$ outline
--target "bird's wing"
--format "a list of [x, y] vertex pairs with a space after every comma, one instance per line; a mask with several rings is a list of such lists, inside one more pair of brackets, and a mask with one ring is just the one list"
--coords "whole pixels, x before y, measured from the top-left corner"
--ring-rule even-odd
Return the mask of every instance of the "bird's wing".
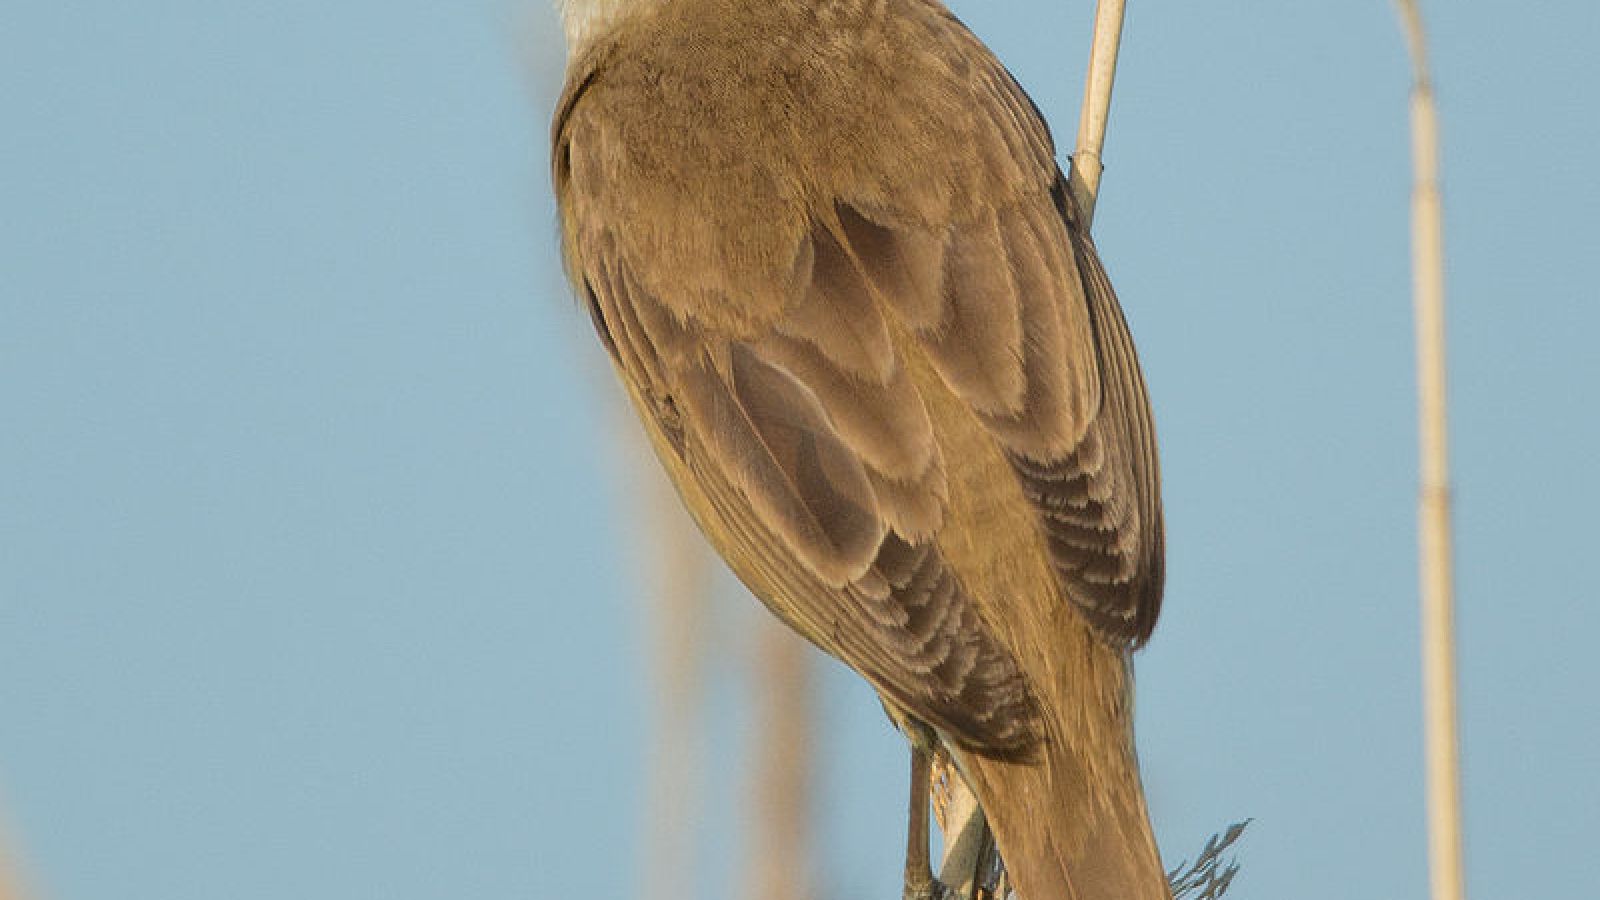
[[[1067, 594], [1108, 637], [1139, 640], [1153, 621], [1159, 589], [1159, 522], [1148, 412], [1125, 327], [1091, 246], [1069, 216], [1042, 122], [1002, 68], [962, 74], [972, 96], [949, 98], [976, 121], [986, 145], [924, 141], [929, 179], [896, 185], [837, 166], [835, 183], [796, 185], [738, 168], [744, 159], [804, 151], [803, 128], [795, 129], [785, 150], [754, 148], [713, 176], [687, 171], [631, 133], [607, 86], [630, 78], [599, 54], [575, 68], [557, 116], [553, 162], [569, 268], [653, 441], [701, 524], [744, 580], [789, 624], [869, 678], [892, 701], [975, 750], [1023, 750], [1034, 737], [1035, 711], [1014, 658], [991, 635], [938, 549], [947, 503], [947, 468], [923, 399], [895, 336], [909, 334], [943, 379], [1002, 445], [1038, 515]], [[679, 148], [701, 168], [718, 164], [715, 147]], [[701, 106], [716, 107], [718, 84], [682, 90]], [[672, 96], [656, 96], [650, 114], [671, 119]], [[664, 83], [658, 71], [633, 82], [641, 92]], [[957, 171], [939, 178], [944, 153]], [[709, 116], [713, 123], [738, 122], [732, 113]]]
[[[854, 260], [927, 351], [940, 376], [999, 442], [1040, 524], [1052, 563], [1066, 595], [1105, 639], [1132, 646], [1147, 639], [1159, 614], [1163, 576], [1163, 537], [1154, 431], [1145, 387], [1126, 322], [1095, 249], [1073, 207], [1064, 177], [1057, 172], [1048, 188], [1024, 195], [931, 235], [879, 211], [874, 220], [844, 204], [838, 206]], [[914, 260], [932, 260], [915, 268], [926, 278], [919, 284], [904, 277]]]
[[641, 285], [628, 260], [603, 244], [584, 253], [585, 290], [593, 318], [663, 458], [699, 521], [743, 579], [789, 624], [869, 678], [892, 702], [974, 748], [1003, 754], [1024, 751], [1034, 737], [1032, 701], [1012, 657], [989, 636], [970, 599], [944, 564], [933, 538], [940, 525], [944, 473], [920, 399], [882, 342], [883, 334], [862, 334], [835, 320], [828, 330], [838, 340], [815, 342], [804, 336], [800, 321], [836, 315], [841, 286], [830, 280], [850, 272], [837, 247], [821, 236], [805, 278], [810, 285], [793, 318], [755, 339], [730, 339], [679, 321]]

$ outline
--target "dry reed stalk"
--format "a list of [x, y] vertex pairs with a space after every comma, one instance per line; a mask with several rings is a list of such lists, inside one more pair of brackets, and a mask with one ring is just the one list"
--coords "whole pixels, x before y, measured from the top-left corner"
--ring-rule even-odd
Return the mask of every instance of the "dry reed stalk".
[[1425, 746], [1431, 889], [1433, 900], [1460, 900], [1464, 896], [1455, 664], [1450, 483], [1448, 461], [1444, 263], [1439, 177], [1438, 122], [1423, 24], [1416, 0], [1396, 0], [1414, 72], [1410, 108], [1414, 178], [1412, 206], [1413, 277], [1418, 375], [1420, 458], [1419, 527]]
[[1119, 51], [1125, 3], [1121, 0], [1100, 0], [1097, 5], [1092, 43], [1076, 145], [1073, 156], [1069, 183], [1083, 217], [1086, 230], [1091, 226], [1104, 166], [1102, 156]]
[[757, 733], [759, 737], [754, 775], [753, 846], [746, 896], [766, 900], [808, 900], [814, 888], [805, 878], [812, 868], [809, 862], [813, 748], [811, 738], [811, 651], [801, 638], [773, 617], [762, 616], [755, 628]]
[[24, 890], [21, 867], [13, 851], [15, 844], [12, 840], [4, 821], [0, 821], [0, 900], [24, 900], [31, 895]]
[[618, 429], [626, 433], [626, 469], [632, 496], [643, 499], [632, 514], [637, 516], [636, 552], [649, 615], [651, 692], [648, 744], [649, 764], [644, 826], [644, 865], [640, 896], [646, 900], [688, 900], [701, 894], [694, 882], [693, 866], [704, 775], [702, 745], [704, 638], [710, 625], [707, 600], [711, 569], [708, 549], [633, 422], [624, 422]]

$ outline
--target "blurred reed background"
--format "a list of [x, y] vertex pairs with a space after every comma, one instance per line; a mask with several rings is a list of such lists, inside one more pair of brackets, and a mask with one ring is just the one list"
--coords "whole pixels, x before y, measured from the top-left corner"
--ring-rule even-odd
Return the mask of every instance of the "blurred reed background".
[[717, 771], [718, 779], [733, 782], [744, 800], [734, 811], [747, 838], [743, 860], [733, 864], [742, 896], [784, 900], [814, 900], [810, 878], [816, 862], [812, 855], [814, 742], [813, 649], [769, 616], [727, 606], [754, 602], [738, 590], [718, 590], [713, 573], [721, 565], [689, 519], [634, 422], [618, 411], [619, 476], [628, 484], [627, 496], [640, 501], [623, 512], [633, 522], [642, 609], [651, 635], [648, 692], [652, 706], [647, 741], [639, 750], [646, 769], [646, 799], [641, 808], [642, 849], [638, 896], [655, 900], [696, 900], [704, 894], [704, 824], [712, 810], [707, 795], [711, 702], [707, 682], [712, 655], [732, 655], [744, 671], [742, 700], [750, 730], [746, 762], [734, 772]]
[[5, 808], [0, 804], [0, 900], [26, 900], [30, 896], [24, 890], [20, 863], [13, 845], [14, 841], [9, 826]]

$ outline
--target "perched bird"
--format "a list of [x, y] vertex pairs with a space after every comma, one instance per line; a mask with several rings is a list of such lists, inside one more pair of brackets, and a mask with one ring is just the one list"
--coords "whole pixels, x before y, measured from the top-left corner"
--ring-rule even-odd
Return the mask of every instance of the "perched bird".
[[1130, 653], [1151, 634], [1163, 589], [1163, 537], [1153, 425], [1142, 377], [1123, 315], [1056, 160], [1052, 139], [1037, 109], [993, 54], [936, 0], [560, 0], [570, 48], [567, 82], [554, 119], [552, 164], [567, 266], [650, 440], [695, 520], [745, 584], [785, 623], [868, 679], [913, 744], [913, 808], [906, 895], [942, 896], [928, 868], [926, 789], [929, 754], [947, 751], [976, 793], [1022, 900], [1146, 900], [1169, 896], [1147, 815], [1133, 743]]

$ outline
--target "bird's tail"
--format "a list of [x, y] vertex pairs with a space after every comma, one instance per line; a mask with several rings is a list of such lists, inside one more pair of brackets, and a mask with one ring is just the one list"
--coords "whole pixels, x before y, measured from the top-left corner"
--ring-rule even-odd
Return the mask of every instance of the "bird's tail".
[[1121, 666], [1116, 676], [1096, 689], [1080, 683], [1052, 697], [1047, 733], [1031, 759], [1004, 759], [955, 749], [958, 765], [972, 787], [993, 830], [1004, 864], [1020, 900], [1170, 900], [1171, 896], [1150, 823], [1132, 740], [1130, 670]]

